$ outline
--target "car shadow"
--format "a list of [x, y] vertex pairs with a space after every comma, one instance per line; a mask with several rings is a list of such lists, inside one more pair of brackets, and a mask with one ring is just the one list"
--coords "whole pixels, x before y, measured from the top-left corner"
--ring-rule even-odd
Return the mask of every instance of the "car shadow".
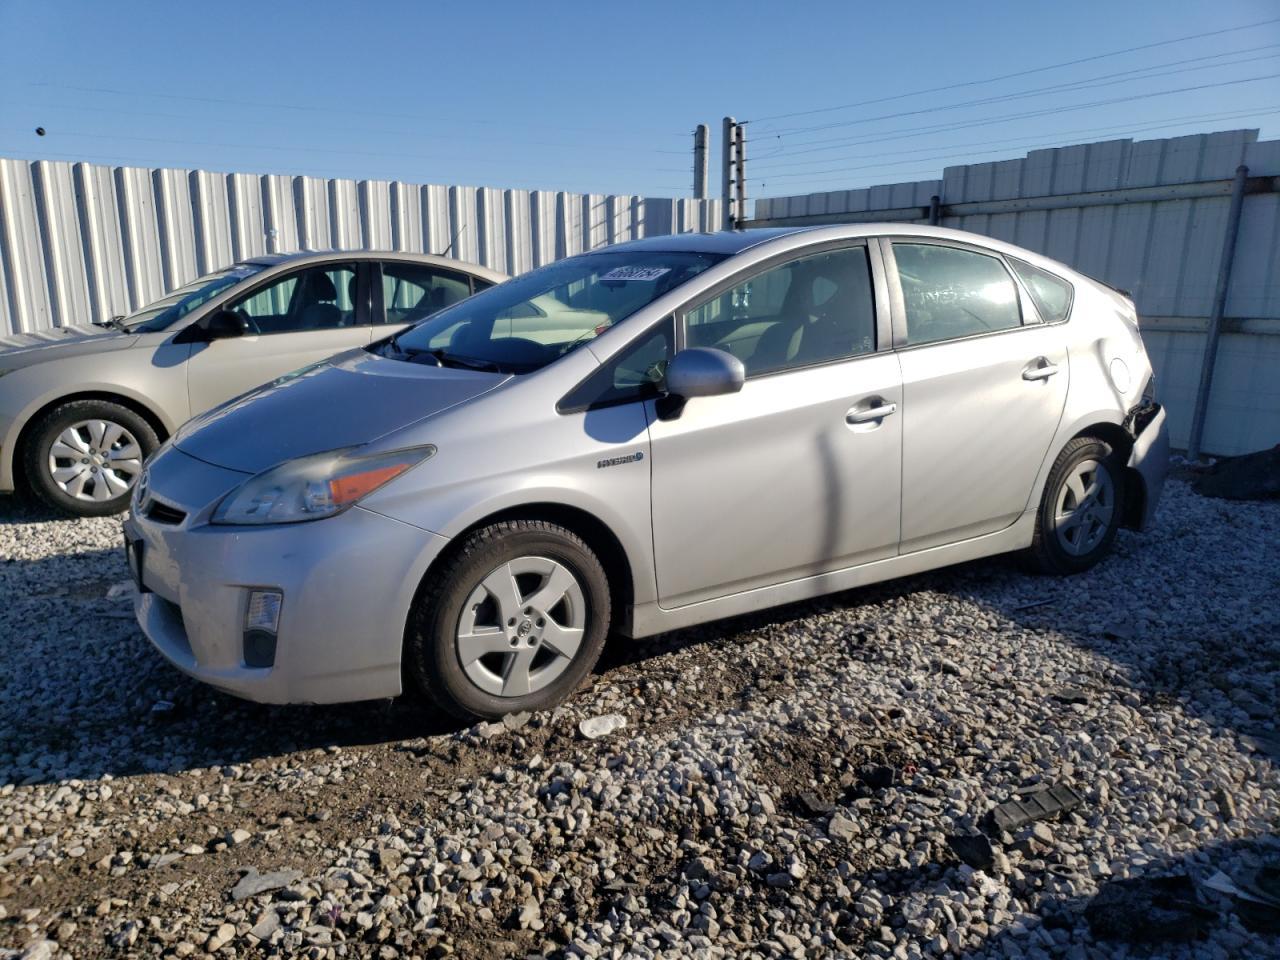
[[[465, 725], [408, 699], [329, 706], [270, 706], [244, 702], [185, 677], [154, 651], [133, 620], [123, 551], [104, 548], [67, 552], [31, 561], [0, 555], [0, 595], [4, 617], [0, 653], [7, 668], [0, 672], [0, 786], [159, 772], [233, 764], [307, 749], [387, 743], [460, 730]], [[1123, 559], [1134, 551], [1157, 550], [1180, 531], [1161, 529], [1141, 538], [1124, 532], [1117, 544], [1117, 555], [1083, 577], [1038, 577], [1022, 573], [1011, 558], [991, 558], [635, 641], [612, 637], [597, 671], [606, 683], [614, 673], [673, 651], [722, 644], [728, 655], [744, 633], [825, 613], [871, 608], [925, 590], [971, 599], [1021, 628], [1052, 632], [1121, 666], [1128, 681], [1143, 697], [1176, 697], [1213, 728], [1275, 741], [1276, 721], [1241, 696], [1225, 704], [1220, 694], [1224, 680], [1275, 654], [1276, 636], [1221, 626], [1168, 656], [1152, 656], [1147, 621], [1133, 609], [1099, 611], [1080, 601], [1092, 578], [1115, 579], [1128, 576]], [[0, 502], [0, 524], [42, 523], [46, 515], [32, 505]], [[1244, 601], [1280, 607], [1279, 586], [1255, 585]], [[1269, 547], [1280, 567], [1280, 544]], [[1167, 574], [1174, 590], [1180, 571]]]

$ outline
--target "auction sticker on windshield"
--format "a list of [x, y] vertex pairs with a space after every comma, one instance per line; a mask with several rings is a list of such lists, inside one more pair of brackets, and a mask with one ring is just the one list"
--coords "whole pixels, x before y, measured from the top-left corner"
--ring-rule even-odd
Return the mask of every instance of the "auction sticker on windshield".
[[662, 267], [638, 267], [625, 266], [614, 268], [599, 278], [601, 282], [614, 281], [652, 281], [657, 279], [670, 271], [670, 268]]

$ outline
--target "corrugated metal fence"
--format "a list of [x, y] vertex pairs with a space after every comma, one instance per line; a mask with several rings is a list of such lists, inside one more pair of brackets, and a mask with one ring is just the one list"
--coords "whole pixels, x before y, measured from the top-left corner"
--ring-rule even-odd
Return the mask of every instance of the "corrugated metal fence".
[[448, 254], [514, 275], [562, 257], [618, 241], [715, 227], [719, 222], [719, 201], [409, 184], [397, 182], [103, 166], [93, 164], [0, 159], [0, 335], [93, 321], [128, 312], [199, 276], [249, 256], [302, 249], [388, 249]]
[[[941, 224], [995, 237], [1035, 250], [1134, 294], [1162, 400], [1168, 406], [1173, 446], [1186, 446], [1227, 221], [1231, 180], [1238, 165], [1248, 165], [1250, 178], [1280, 177], [1280, 141], [1257, 142], [1257, 130], [1243, 130], [1149, 141], [1117, 140], [1029, 152], [1024, 159], [948, 167], [942, 179], [758, 200], [753, 224], [867, 221], [928, 221], [932, 197], [938, 197]], [[1205, 452], [1231, 456], [1280, 443], [1280, 197], [1274, 186], [1252, 180], [1256, 191], [1246, 194], [1203, 442]]]

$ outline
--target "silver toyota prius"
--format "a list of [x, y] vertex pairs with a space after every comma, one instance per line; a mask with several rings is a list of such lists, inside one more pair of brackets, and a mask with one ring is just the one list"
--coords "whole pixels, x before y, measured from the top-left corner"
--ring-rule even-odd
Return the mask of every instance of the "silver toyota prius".
[[1038, 569], [1064, 574], [1084, 571], [1106, 556], [1120, 527], [1143, 528], [1156, 506], [1168, 461], [1167, 434], [1131, 299], [1058, 263], [1012, 245], [944, 228], [866, 224], [651, 238], [565, 259], [483, 292], [397, 334], [297, 371], [188, 423], [148, 462], [124, 525], [140, 624], [163, 655], [188, 674], [238, 696], [266, 702], [330, 702], [387, 697], [415, 688], [464, 718], [543, 708], [569, 695], [589, 674], [609, 633], [634, 638], [994, 554], [1020, 550]]
[[506, 276], [476, 265], [415, 253], [330, 251], [280, 254], [252, 258], [195, 280], [127, 317], [118, 317], [100, 326], [73, 326], [0, 338], [0, 493], [11, 492], [22, 481], [49, 505], [72, 515], [102, 515], [124, 511], [145, 458], [186, 419], [303, 365], [369, 342], [502, 280]]

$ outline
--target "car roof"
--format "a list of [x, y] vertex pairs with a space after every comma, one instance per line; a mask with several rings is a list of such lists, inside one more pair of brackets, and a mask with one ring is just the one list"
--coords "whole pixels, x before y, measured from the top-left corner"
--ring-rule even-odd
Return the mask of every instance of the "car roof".
[[804, 227], [774, 227], [714, 232], [686, 233], [657, 236], [598, 248], [590, 253], [609, 253], [635, 251], [644, 252], [701, 252], [732, 255], [769, 240], [809, 229]]
[[266, 267], [271, 267], [286, 264], [335, 260], [394, 260], [416, 262], [454, 269], [497, 282], [508, 279], [503, 273], [481, 265], [444, 256], [406, 251], [382, 250], [331, 250], [305, 250], [248, 257], [239, 262]]
[[1045, 256], [992, 237], [955, 229], [912, 222], [860, 222], [838, 224], [751, 228], [713, 233], [689, 233], [654, 237], [598, 248], [591, 254], [632, 250], [651, 252], [704, 252], [732, 256], [754, 248], [761, 248], [760, 253], [780, 252], [829, 241], [875, 237], [899, 237], [930, 238], [971, 244], [1025, 260], [1052, 271], [1081, 279], [1089, 279], [1067, 265]]

